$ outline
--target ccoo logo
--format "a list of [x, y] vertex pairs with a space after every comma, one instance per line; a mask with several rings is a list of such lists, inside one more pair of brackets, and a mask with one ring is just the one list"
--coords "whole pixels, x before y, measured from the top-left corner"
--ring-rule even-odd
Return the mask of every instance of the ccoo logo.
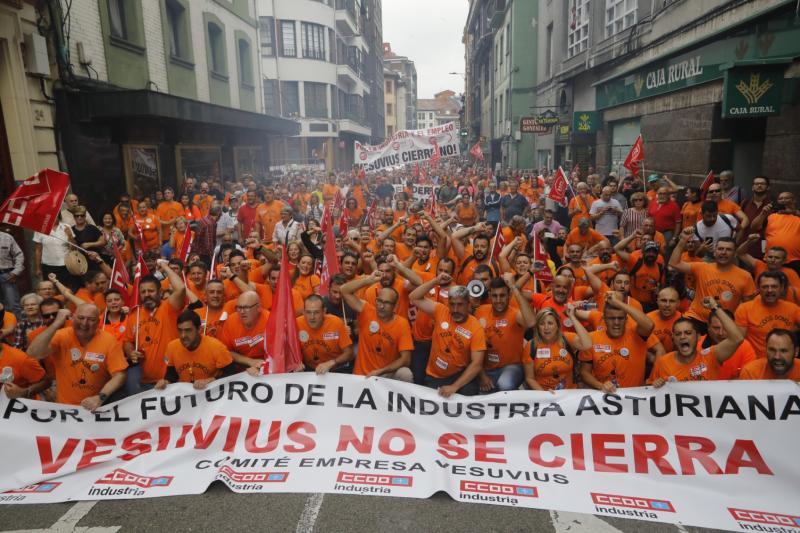
[[413, 484], [413, 478], [410, 476], [386, 475], [380, 474], [367, 474], [359, 473], [339, 472], [337, 478], [337, 482], [381, 486], [388, 486], [411, 487]]
[[595, 504], [616, 507], [625, 507], [651, 511], [672, 512], [676, 512], [670, 501], [664, 500], [641, 497], [626, 496], [600, 493], [591, 493], [592, 500]]
[[53, 491], [62, 483], [58, 482], [40, 482], [19, 489], [7, 491], [5, 493], [16, 494], [46, 493], [48, 493]]
[[95, 482], [98, 484], [123, 485], [130, 485], [145, 488], [165, 486], [169, 486], [173, 480], [173, 476], [165, 476], [153, 477], [134, 474], [122, 469], [116, 469]]
[[747, 510], [732, 508], [727, 509], [737, 521], [786, 526], [800, 528], [800, 516], [796, 516], [759, 511]]
[[469, 492], [489, 494], [498, 494], [510, 496], [526, 497], [530, 497], [534, 498], [538, 497], [538, 491], [536, 487], [530, 486], [526, 486], [475, 481], [467, 480], [460, 481], [460, 488], [461, 492]]

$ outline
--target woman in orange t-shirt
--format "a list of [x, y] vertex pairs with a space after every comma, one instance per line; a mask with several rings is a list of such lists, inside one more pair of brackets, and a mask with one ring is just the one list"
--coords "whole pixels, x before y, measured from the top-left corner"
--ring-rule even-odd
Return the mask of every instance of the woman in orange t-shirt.
[[591, 341], [587, 331], [575, 316], [573, 306], [568, 306], [565, 312], [573, 322], [576, 333], [561, 332], [561, 319], [556, 311], [548, 307], [544, 308], [537, 313], [533, 339], [524, 345], [522, 359], [526, 386], [533, 390], [555, 390], [575, 388], [574, 374], [575, 360], [572, 354], [591, 347]]
[[303, 300], [310, 296], [318, 291], [320, 283], [320, 278], [313, 273], [314, 258], [309, 254], [303, 254], [300, 258], [296, 269], [292, 274], [293, 288], [299, 292]]

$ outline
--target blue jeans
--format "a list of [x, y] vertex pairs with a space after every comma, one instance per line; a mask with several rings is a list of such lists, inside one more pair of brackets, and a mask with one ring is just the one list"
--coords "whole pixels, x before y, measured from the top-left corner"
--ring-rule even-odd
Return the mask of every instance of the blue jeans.
[[430, 353], [431, 345], [431, 341], [420, 341], [414, 340], [414, 349], [412, 352], [412, 359], [410, 367], [414, 378], [414, 383], [421, 385], [425, 382], [426, 370]]
[[492, 381], [496, 390], [505, 391], [518, 390], [524, 379], [523, 368], [521, 364], [511, 364], [506, 366], [485, 371]]
[[17, 319], [21, 318], [20, 296], [16, 281], [9, 281], [10, 272], [0, 273], [0, 290], [2, 293], [3, 304], [6, 311], [15, 315]]
[[126, 371], [126, 380], [123, 388], [124, 392], [124, 397], [132, 396], [141, 392], [153, 389], [155, 385], [154, 383], [141, 383], [142, 373], [142, 367], [143, 361], [138, 364], [129, 366]]

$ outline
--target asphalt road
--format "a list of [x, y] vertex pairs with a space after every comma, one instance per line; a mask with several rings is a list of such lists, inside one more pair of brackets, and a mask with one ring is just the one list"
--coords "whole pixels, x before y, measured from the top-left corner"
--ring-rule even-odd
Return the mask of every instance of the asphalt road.
[[427, 532], [501, 532], [526, 531], [564, 533], [657, 533], [712, 532], [716, 530], [590, 515], [456, 502], [442, 492], [427, 500], [404, 498], [324, 494], [235, 494], [217, 481], [202, 495], [92, 502], [0, 506], [0, 531], [74, 531], [83, 533], [146, 532], [168, 531], [172, 533], [202, 531], [223, 532], [227, 531], [334, 532], [407, 531], [416, 533]]

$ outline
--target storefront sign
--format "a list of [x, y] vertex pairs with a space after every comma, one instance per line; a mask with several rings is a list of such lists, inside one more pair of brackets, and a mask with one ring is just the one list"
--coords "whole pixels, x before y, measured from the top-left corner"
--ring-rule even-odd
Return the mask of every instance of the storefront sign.
[[596, 132], [600, 129], [601, 123], [600, 113], [596, 111], [577, 111], [573, 113], [573, 131], [580, 134], [591, 134]]
[[732, 68], [725, 72], [725, 80], [723, 93], [722, 116], [726, 118], [740, 118], [775, 115], [780, 112], [781, 97], [783, 82], [783, 66], [775, 67]]
[[790, 22], [794, 15], [792, 11], [773, 14], [772, 20], [757, 25], [753, 24], [740, 27], [735, 35], [716, 39], [709, 43], [668, 59], [653, 62], [644, 67], [597, 84], [596, 89], [596, 109], [603, 109], [721, 79], [726, 73], [720, 67], [745, 61], [765, 60], [795, 57], [800, 54], [800, 27]]
[[217, 381], [200, 391], [188, 383], [169, 385], [165, 391], [149, 391], [100, 408], [92, 414], [82, 407], [0, 397], [0, 437], [6, 458], [0, 465], [0, 504], [30, 504], [85, 500], [137, 499], [202, 493], [216, 480], [237, 493], [319, 493], [426, 498], [443, 490], [458, 502], [556, 510], [741, 531], [797, 531], [800, 469], [796, 459], [800, 430], [796, 384], [788, 380], [776, 381], [669, 383], [662, 388], [625, 388], [615, 394], [592, 390], [516, 391], [471, 397], [441, 397], [435, 390], [393, 380], [350, 375], [303, 372], [255, 378], [244, 373]]
[[536, 117], [537, 123], [543, 126], [551, 127], [559, 124], [560, 120], [558, 116], [552, 110], [548, 110]]
[[549, 126], [545, 126], [539, 123], [537, 117], [520, 117], [520, 133], [547, 133], [551, 130]]
[[569, 143], [570, 139], [571, 125], [569, 124], [561, 124], [554, 130], [556, 131], [555, 142], [560, 144]]

